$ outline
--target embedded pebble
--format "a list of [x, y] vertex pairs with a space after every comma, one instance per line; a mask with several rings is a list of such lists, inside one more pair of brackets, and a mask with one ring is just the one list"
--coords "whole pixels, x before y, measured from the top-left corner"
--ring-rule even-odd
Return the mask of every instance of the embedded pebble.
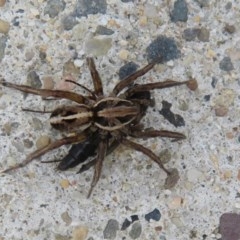
[[176, 196], [172, 198], [168, 203], [169, 210], [170, 209], [177, 209], [181, 207], [183, 203], [183, 198], [179, 196]]
[[88, 231], [89, 231], [88, 227], [84, 226], [80, 226], [76, 227], [73, 231], [72, 238], [72, 240], [83, 240], [87, 239]]
[[78, 24], [78, 22], [75, 15], [71, 14], [63, 18], [62, 23], [63, 29], [67, 31], [73, 29], [74, 26]]
[[184, 30], [183, 34], [183, 38], [187, 41], [191, 41], [195, 40], [199, 32], [199, 29], [197, 28], [188, 28]]
[[149, 222], [150, 220], [159, 221], [161, 219], [161, 215], [160, 211], [156, 208], [151, 212], [149, 212], [149, 213], [145, 215], [145, 220]]
[[27, 84], [32, 87], [36, 88], [40, 88], [42, 87], [42, 83], [41, 83], [39, 75], [34, 71], [30, 71], [27, 76]]
[[187, 4], [185, 0], [176, 0], [174, 3], [174, 7], [170, 15], [171, 15], [171, 21], [176, 22], [180, 21], [182, 22], [186, 22], [188, 19], [188, 8]]
[[36, 144], [37, 149], [40, 149], [48, 145], [51, 141], [50, 137], [46, 135], [43, 135], [41, 136], [37, 139]]
[[6, 1], [7, 0], [0, 0], [0, 7], [3, 7], [5, 5]]
[[33, 145], [33, 141], [32, 141], [28, 139], [24, 139], [23, 141], [24, 145], [25, 148], [29, 148], [30, 149]]
[[195, 0], [195, 2], [197, 2], [201, 8], [206, 7], [210, 6], [209, 5], [209, 2], [211, 1], [207, 0]]
[[115, 239], [117, 234], [117, 232], [119, 229], [119, 225], [118, 221], [114, 219], [110, 219], [107, 224], [103, 232], [104, 238], [105, 239]]
[[28, 62], [32, 60], [34, 58], [35, 54], [33, 50], [27, 50], [25, 53], [25, 61]]
[[147, 54], [147, 57], [150, 62], [155, 61], [159, 63], [167, 62], [167, 61], [181, 57], [180, 56], [180, 52], [178, 49], [174, 39], [173, 38], [169, 38], [162, 35], [160, 36], [159, 36], [148, 46], [146, 50]]
[[236, 30], [235, 26], [234, 25], [226, 24], [224, 27], [224, 31], [230, 34], [233, 34]]
[[118, 54], [120, 59], [124, 60], [128, 60], [127, 59], [129, 55], [129, 51], [128, 51], [124, 49], [120, 50], [119, 54]]
[[64, 188], [64, 189], [69, 187], [70, 185], [70, 183], [68, 179], [62, 179], [60, 182], [61, 187]]
[[70, 217], [68, 212], [66, 211], [62, 213], [61, 216], [62, 220], [65, 222], [66, 226], [69, 226], [72, 222], [72, 218]]
[[159, 155], [159, 157], [162, 163], [164, 164], [168, 163], [171, 159], [171, 154], [169, 150], [167, 149], [165, 149], [161, 151]]
[[46, 5], [44, 9], [44, 14], [46, 15], [48, 14], [50, 18], [52, 18], [56, 17], [59, 13], [65, 9], [66, 3], [62, 0], [48, 0]]
[[136, 71], [139, 66], [138, 64], [137, 66], [137, 64], [133, 62], [129, 62], [127, 63], [119, 69], [119, 78], [122, 80], [126, 78], [128, 76], [134, 73], [135, 71], [136, 73]]
[[9, 32], [10, 28], [10, 24], [8, 22], [1, 19], [0, 20], [0, 33], [7, 34]]
[[225, 240], [235, 240], [240, 239], [240, 215], [236, 213], [223, 213], [220, 218], [219, 231], [221, 235], [221, 238]]
[[208, 29], [204, 27], [203, 27], [199, 29], [197, 36], [199, 41], [206, 42], [208, 42], [210, 37], [210, 33]]
[[164, 184], [164, 188], [166, 189], [170, 189], [174, 187], [175, 187], [175, 186], [178, 182], [180, 178], [178, 170], [174, 168], [175, 169], [168, 169], [169, 172], [170, 170], [170, 174], [166, 179]]
[[106, 55], [110, 48], [111, 48], [112, 44], [112, 39], [110, 38], [101, 39], [93, 38], [88, 40], [85, 45], [85, 50], [87, 54], [91, 55], [91, 54], [95, 56], [101, 56]]
[[121, 231], [123, 231], [127, 229], [131, 224], [133, 222], [130, 221], [126, 218], [123, 223], [121, 229]]
[[135, 0], [120, 0], [124, 3], [133, 2]]
[[54, 87], [54, 81], [52, 77], [50, 76], [43, 76], [42, 80], [43, 84], [43, 88], [46, 89], [53, 89]]
[[220, 69], [224, 71], [230, 71], [234, 69], [233, 65], [231, 61], [231, 58], [229, 57], [225, 57], [220, 61], [219, 65]]
[[3, 36], [1, 37], [0, 38], [0, 61], [4, 58], [6, 45], [7, 39], [7, 37]]
[[102, 35], [111, 35], [115, 32], [114, 31], [104, 26], [100, 25], [98, 25], [96, 30], [95, 33], [95, 34]]
[[178, 114], [174, 114], [170, 109], [171, 109], [172, 104], [166, 101], [162, 101], [162, 108], [159, 112], [163, 117], [176, 127], [178, 127], [185, 126], [185, 122], [183, 118], [183, 117]]
[[131, 230], [129, 232], [129, 236], [132, 238], [130, 239], [135, 239], [139, 238], [142, 232], [142, 226], [140, 222], [135, 222], [132, 226]]
[[107, 5], [106, 0], [94, 0], [88, 1], [82, 0], [78, 0], [76, 6], [75, 12], [77, 17], [88, 16], [86, 15], [93, 14], [99, 14], [97, 13], [105, 14], [107, 9]]
[[221, 117], [226, 116], [229, 110], [228, 107], [220, 105], [221, 106], [215, 106], [214, 111], [215, 109], [215, 115]]

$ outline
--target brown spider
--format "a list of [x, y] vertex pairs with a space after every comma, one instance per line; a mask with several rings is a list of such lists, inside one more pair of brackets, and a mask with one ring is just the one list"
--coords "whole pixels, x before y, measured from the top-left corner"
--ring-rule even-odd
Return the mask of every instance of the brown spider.
[[[67, 136], [31, 153], [24, 161], [16, 165], [1, 171], [1, 173], [6, 173], [22, 167], [51, 150], [58, 148], [63, 145], [74, 144], [69, 153], [58, 165], [58, 170], [65, 170], [85, 161], [90, 156], [97, 155], [88, 165], [86, 164], [86, 169], [82, 167], [79, 172], [82, 172], [94, 164], [94, 174], [88, 196], [89, 198], [93, 189], [99, 180], [105, 155], [108, 154], [121, 144], [141, 152], [157, 163], [162, 170], [170, 177], [172, 171], [166, 169], [159, 158], [149, 149], [127, 138], [129, 137], [142, 138], [167, 137], [176, 140], [184, 139], [186, 137], [181, 133], [163, 130], [145, 130], [140, 122], [148, 107], [153, 105], [149, 90], [167, 88], [180, 85], [187, 85], [190, 89], [197, 85], [195, 80], [180, 82], [169, 80], [163, 82], [149, 83], [148, 84], [132, 85], [137, 78], [145, 74], [154, 67], [155, 63], [151, 63], [127, 77], [116, 85], [109, 96], [104, 95], [101, 79], [92, 58], [87, 58], [88, 67], [91, 73], [94, 88], [94, 92], [80, 84], [76, 84], [88, 91], [88, 96], [72, 92], [59, 90], [36, 89], [25, 85], [19, 85], [7, 82], [4, 79], [0, 80], [0, 84], [6, 87], [13, 88], [24, 92], [42, 96], [46, 98], [49, 97], [67, 99], [76, 103], [66, 106], [61, 106], [52, 111], [50, 119], [50, 123], [54, 128], [71, 133]], [[124, 92], [120, 94], [124, 88]]]

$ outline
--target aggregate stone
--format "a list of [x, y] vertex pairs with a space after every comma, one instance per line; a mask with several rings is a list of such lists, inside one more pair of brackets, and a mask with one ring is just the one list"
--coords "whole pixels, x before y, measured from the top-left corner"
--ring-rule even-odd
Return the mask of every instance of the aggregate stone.
[[114, 219], [110, 219], [107, 224], [103, 232], [104, 236], [104, 239], [115, 239], [116, 237], [117, 232], [119, 229], [119, 225], [118, 221]]
[[46, 15], [48, 14], [50, 18], [54, 18], [54, 17], [58, 16], [59, 13], [65, 9], [66, 3], [62, 0], [49, 0], [46, 5], [44, 10], [44, 14]]
[[137, 63], [131, 62], [129, 62], [127, 63], [119, 69], [119, 78], [122, 80], [126, 78], [128, 76], [135, 72], [136, 72], [136, 71], [139, 66], [140, 65], [135, 64]]
[[196, 36], [197, 37], [199, 30], [198, 28], [188, 28], [184, 30], [183, 34], [183, 38], [187, 41], [191, 41], [195, 40]]
[[174, 2], [174, 7], [171, 13], [171, 21], [176, 22], [180, 21], [182, 22], [186, 22], [188, 19], [188, 8], [187, 4], [185, 0], [178, 0]]
[[131, 231], [130, 229], [129, 235], [132, 239], [136, 239], [139, 238], [142, 232], [142, 226], [140, 222], [135, 222], [132, 226]]
[[0, 36], [0, 62], [4, 57], [5, 50], [6, 46], [7, 38], [6, 36], [2, 36], [1, 38]]
[[220, 61], [219, 65], [220, 69], [224, 71], [230, 71], [234, 69], [233, 65], [231, 61], [231, 58], [229, 57], [225, 57]]
[[78, 0], [75, 11], [77, 17], [88, 16], [86, 15], [93, 14], [99, 14], [97, 13], [105, 14], [107, 9], [107, 5], [106, 0]]
[[40, 80], [40, 78], [38, 74], [34, 71], [30, 71], [27, 76], [27, 83], [31, 86], [35, 88], [41, 88], [42, 84]]
[[115, 32], [114, 31], [104, 26], [100, 25], [98, 26], [97, 27], [97, 28], [95, 32], [95, 34], [102, 35], [111, 35]]
[[151, 212], [149, 212], [149, 213], [145, 215], [145, 219], [149, 222], [151, 219], [157, 221], [159, 221], [161, 217], [161, 215], [160, 211], [156, 208]]
[[160, 35], [148, 46], [146, 50], [147, 54], [147, 57], [150, 62], [153, 61], [155, 61], [159, 63], [167, 62], [167, 61], [175, 59], [180, 57], [180, 52], [177, 47], [175, 40], [173, 38], [169, 38], [165, 36], [161, 35]]
[[199, 29], [197, 36], [199, 40], [200, 41], [204, 42], [208, 42], [210, 37], [210, 33], [208, 29], [204, 27], [203, 27]]

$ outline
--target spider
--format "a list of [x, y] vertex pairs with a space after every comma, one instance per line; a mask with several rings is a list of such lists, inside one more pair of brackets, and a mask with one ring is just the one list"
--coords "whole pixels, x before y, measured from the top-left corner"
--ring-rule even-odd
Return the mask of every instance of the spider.
[[[67, 132], [68, 135], [51, 143], [44, 147], [35, 151], [28, 155], [24, 161], [1, 171], [1, 173], [6, 173], [25, 166], [35, 159], [40, 157], [49, 151], [58, 148], [63, 145], [73, 144], [67, 156], [60, 161], [57, 168], [62, 171], [75, 166], [83, 162], [90, 156], [95, 156], [95, 158], [80, 168], [79, 173], [88, 169], [89, 167], [94, 166], [94, 174], [92, 180], [90, 189], [88, 193], [89, 198], [100, 177], [105, 156], [113, 151], [120, 144], [129, 147], [146, 155], [152, 160], [170, 177], [173, 171], [167, 169], [156, 154], [144, 146], [128, 138], [145, 138], [166, 137], [175, 140], [180, 140], [185, 138], [185, 134], [164, 130], [154, 130], [144, 129], [141, 120], [146, 113], [147, 108], [154, 105], [150, 94], [150, 90], [167, 88], [180, 85], [186, 85], [193, 90], [193, 86], [197, 86], [196, 81], [192, 79], [184, 82], [179, 82], [172, 80], [168, 80], [161, 82], [142, 84], [136, 84], [134, 83], [137, 78], [144, 75], [155, 66], [155, 62], [150, 63], [118, 83], [107, 97], [104, 93], [101, 79], [95, 65], [93, 58], [87, 58], [87, 64], [91, 74], [94, 90], [93, 91], [80, 84], [76, 84], [87, 91], [89, 95], [84, 95], [69, 91], [58, 90], [38, 89], [23, 85], [14, 84], [1, 79], [0, 84], [3, 86], [15, 89], [27, 93], [38, 95], [47, 98], [51, 97], [70, 100], [74, 103], [70, 105], [59, 106], [51, 112], [50, 121], [51, 126], [56, 129]], [[70, 79], [65, 81], [73, 82]]]

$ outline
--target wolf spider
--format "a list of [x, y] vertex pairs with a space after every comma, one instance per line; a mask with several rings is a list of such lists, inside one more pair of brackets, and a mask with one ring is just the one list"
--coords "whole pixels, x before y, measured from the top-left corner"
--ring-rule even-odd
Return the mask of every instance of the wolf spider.
[[[74, 144], [65, 158], [61, 160], [57, 168], [60, 170], [65, 170], [85, 161], [90, 156], [95, 155], [95, 158], [78, 171], [81, 172], [94, 165], [94, 174], [88, 196], [89, 198], [100, 177], [105, 156], [114, 150], [120, 144], [127, 146], [146, 155], [152, 160], [170, 177], [173, 172], [165, 168], [159, 157], [149, 149], [127, 138], [146, 138], [165, 137], [180, 140], [185, 138], [185, 135], [177, 132], [162, 130], [150, 130], [144, 129], [141, 123], [141, 119], [145, 114], [148, 107], [152, 105], [153, 101], [151, 97], [150, 91], [154, 89], [161, 89], [181, 85], [187, 85], [191, 90], [190, 86], [196, 84], [195, 80], [191, 80], [180, 82], [169, 80], [161, 82], [142, 84], [134, 84], [135, 80], [139, 77], [145, 74], [155, 66], [155, 62], [150, 63], [141, 69], [135, 72], [116, 84], [109, 96], [104, 95], [104, 93], [101, 79], [95, 65], [93, 58], [87, 58], [87, 62], [92, 78], [94, 89], [93, 91], [80, 84], [74, 83], [88, 91], [88, 95], [84, 95], [73, 92], [60, 90], [37, 89], [29, 86], [10, 83], [4, 80], [0, 80], [1, 85], [27, 93], [38, 95], [46, 98], [51, 97], [70, 100], [76, 104], [60, 106], [51, 112], [50, 123], [53, 128], [70, 133], [72, 133], [49, 144], [42, 148], [35, 151], [26, 157], [24, 161], [20, 163], [1, 171], [1, 173], [6, 173], [25, 166], [35, 159], [54, 149], [58, 148], [63, 145]], [[125, 92], [121, 93], [125, 88]]]

